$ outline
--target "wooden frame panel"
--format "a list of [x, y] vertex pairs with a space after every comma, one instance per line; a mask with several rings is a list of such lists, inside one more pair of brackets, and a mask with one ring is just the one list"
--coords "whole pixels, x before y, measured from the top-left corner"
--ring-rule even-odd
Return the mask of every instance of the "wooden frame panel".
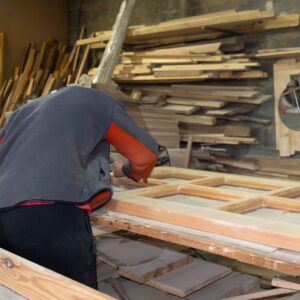
[[243, 197], [249, 197], [251, 194], [240, 192], [229, 191], [216, 188], [208, 186], [202, 186], [186, 183], [188, 184], [180, 184], [174, 185], [176, 184], [170, 185], [172, 184], [161, 185], [149, 188], [140, 189], [129, 192], [130, 194], [147, 197], [156, 198], [162, 198], [168, 196], [181, 194], [182, 195], [187, 195], [203, 197], [210, 199], [224, 201], [228, 201], [237, 200]]
[[[300, 183], [293, 181], [274, 180], [229, 174], [165, 167], [154, 169], [153, 176], [163, 182], [163, 178], [178, 178], [191, 179], [185, 183], [175, 184], [159, 184], [158, 186], [117, 193], [107, 207], [111, 211], [136, 216], [203, 231], [263, 244], [275, 247], [279, 247], [295, 251], [300, 251], [300, 225], [284, 222], [274, 222], [243, 214], [247, 212], [261, 208], [273, 208], [286, 211], [295, 212], [300, 212], [300, 201], [277, 197], [279, 196], [298, 193], [300, 189]], [[177, 194], [199, 196], [215, 200], [225, 201], [226, 203], [213, 207], [199, 207], [188, 204], [166, 201], [163, 197]], [[231, 191], [220, 188], [224, 184], [262, 190], [260, 195], [251, 192], [245, 193], [238, 191]]]
[[214, 234], [210, 234], [202, 231], [186, 229], [187, 228], [171, 225], [166, 223], [108, 211], [98, 211], [91, 216], [94, 223], [111, 226], [120, 230], [127, 230], [138, 234], [173, 243], [223, 256], [260, 267], [270, 269], [280, 273], [296, 276], [300, 276], [300, 253], [296, 252], [288, 251], [277, 248], [242, 241], [238, 239], [227, 238], [223, 236]]

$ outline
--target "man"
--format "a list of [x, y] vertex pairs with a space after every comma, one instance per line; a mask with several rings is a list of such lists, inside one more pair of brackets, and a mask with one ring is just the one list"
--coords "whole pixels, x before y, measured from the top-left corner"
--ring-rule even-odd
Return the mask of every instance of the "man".
[[156, 163], [157, 155], [157, 144], [150, 136], [133, 122], [119, 102], [97, 90], [79, 87], [69, 87], [20, 107], [10, 117], [1, 134], [0, 157], [0, 247], [19, 255], [89, 286], [96, 288], [96, 260], [94, 252], [94, 241], [88, 216], [91, 211], [103, 206], [111, 197], [109, 158], [109, 144], [113, 145], [130, 162], [116, 161], [113, 168], [116, 176], [127, 176], [137, 181], [142, 180], [146, 181]]

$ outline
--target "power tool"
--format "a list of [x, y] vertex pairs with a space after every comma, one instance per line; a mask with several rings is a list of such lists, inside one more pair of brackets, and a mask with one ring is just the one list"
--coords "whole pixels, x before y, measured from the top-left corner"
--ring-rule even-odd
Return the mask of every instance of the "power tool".
[[157, 161], [156, 166], [160, 166], [168, 164], [170, 166], [171, 166], [171, 162], [170, 157], [168, 151], [166, 147], [161, 145], [158, 145], [158, 152], [159, 152]]

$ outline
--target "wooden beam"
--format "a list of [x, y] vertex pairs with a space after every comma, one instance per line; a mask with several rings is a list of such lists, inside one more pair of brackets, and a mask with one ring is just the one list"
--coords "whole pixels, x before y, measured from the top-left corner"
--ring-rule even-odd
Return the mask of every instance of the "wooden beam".
[[112, 78], [115, 67], [117, 65], [119, 58], [127, 32], [129, 21], [135, 5], [135, 0], [123, 0], [121, 5], [120, 10], [115, 22], [111, 38], [106, 47], [100, 64], [98, 68], [98, 72], [93, 81], [94, 84], [104, 85], [110, 82]]
[[39, 299], [55, 300], [59, 298], [64, 299], [74, 299], [113, 300], [113, 298], [100, 292], [61, 275], [9, 252], [0, 248], [0, 283], [8, 288], [25, 297], [32, 300], [41, 300]]

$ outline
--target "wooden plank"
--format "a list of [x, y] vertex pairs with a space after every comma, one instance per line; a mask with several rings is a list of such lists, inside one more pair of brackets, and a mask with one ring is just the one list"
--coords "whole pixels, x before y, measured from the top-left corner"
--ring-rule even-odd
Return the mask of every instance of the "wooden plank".
[[[232, 137], [228, 137], [223, 134], [193, 134], [193, 140], [196, 142], [214, 143], [225, 144], [230, 144], [234, 145], [243, 144], [256, 144], [257, 142], [256, 138], [252, 138]], [[180, 134], [180, 139], [183, 141], [187, 141], [188, 137], [186, 134]]]
[[218, 117], [225, 120], [229, 120], [233, 122], [242, 122], [240, 121], [247, 122], [251, 122], [265, 125], [269, 125], [271, 122], [272, 121], [268, 119], [264, 119], [250, 116], [237, 115], [239, 116], [223, 117]]
[[254, 106], [252, 105], [243, 104], [239, 104], [233, 103], [235, 104], [230, 104], [223, 108], [219, 109], [214, 109], [206, 110], [203, 115], [220, 116], [229, 116], [236, 115], [238, 114], [251, 112], [254, 108]]
[[224, 71], [220, 71], [219, 73], [218, 71], [217, 78], [220, 79], [243, 79], [262, 78], [268, 78], [268, 74], [266, 72], [260, 71], [252, 71], [234, 72]]
[[219, 51], [221, 46], [221, 45], [220, 41], [216, 43], [202, 44], [198, 45], [194, 45], [188, 46], [188, 45], [177, 47], [173, 47], [166, 49], [158, 49], [147, 52], [123, 52], [122, 56], [129, 56], [127, 55], [137, 54], [141, 56], [147, 55], [149, 53], [159, 55], [174, 53], [174, 55], [195, 54], [202, 54], [215, 53]]
[[233, 136], [238, 137], [250, 137], [251, 135], [251, 127], [245, 126], [237, 126], [227, 125], [224, 131], [224, 135], [226, 136], [233, 137]]
[[261, 299], [279, 296], [291, 294], [296, 292], [290, 289], [284, 289], [278, 288], [276, 289], [268, 290], [266, 291], [256, 292], [244, 295], [234, 297], [224, 298], [224, 300], [244, 300]]
[[227, 13], [220, 17], [220, 15], [213, 18], [211, 15], [203, 15], [196, 19], [192, 17], [193, 19], [186, 18], [178, 19], [176, 23], [169, 23], [163, 24], [153, 25], [137, 28], [128, 32], [128, 38], [140, 36], [147, 37], [169, 35], [175, 32], [175, 34], [189, 32], [195, 32], [204, 27], [222, 26], [228, 24], [233, 24], [238, 25], [249, 22], [253, 22], [272, 18], [275, 16], [274, 12], [261, 12], [257, 10], [253, 10], [251, 11], [246, 11], [227, 14]]
[[122, 3], [114, 25], [112, 35], [106, 47], [97, 71], [97, 73], [93, 81], [94, 84], [100, 84], [104, 85], [111, 81], [116, 64], [117, 65], [126, 35], [129, 23], [130, 17], [133, 11], [135, 4], [135, 0], [124, 0]]
[[119, 274], [122, 276], [130, 279], [140, 283], [144, 283], [156, 277], [188, 264], [192, 261], [192, 257], [180, 253], [169, 249], [164, 249], [161, 254], [156, 258], [154, 260], [131, 266], [123, 266], [119, 268]]
[[224, 106], [225, 106], [225, 102], [219, 101], [200, 100], [194, 99], [195, 98], [174, 97], [170, 97], [166, 99], [167, 103], [175, 105], [189, 105], [198, 107], [211, 108], [220, 108]]
[[57, 299], [57, 295], [65, 299], [78, 299], [79, 296], [84, 299], [107, 300], [113, 300], [113, 298], [100, 292], [86, 286], [36, 264], [13, 254], [3, 249], [0, 249], [0, 284], [5, 286], [26, 298], [33, 300], [48, 299]]
[[45, 96], [49, 94], [52, 88], [55, 81], [55, 77], [54, 79], [53, 74], [50, 74], [48, 78], [48, 80], [47, 80], [42, 93], [42, 96]]
[[236, 70], [240, 71], [247, 70], [248, 66], [258, 66], [258, 64], [256, 63], [251, 63], [251, 65], [247, 64], [235, 63], [224, 63], [222, 64], [196, 64], [168, 65], [164, 65], [158, 68], [154, 68], [153, 70], [154, 74], [159, 74], [160, 72], [173, 71], [177, 71], [179, 70], [184, 71], [188, 71], [192, 70], [197, 71], [220, 71], [227, 70], [236, 71]]
[[[146, 262], [154, 260], [162, 254], [162, 249], [153, 245], [144, 242], [134, 241], [114, 235], [111, 236], [103, 237], [96, 242], [96, 246], [98, 258], [102, 260], [116, 268], [123, 266], [131, 266], [140, 265]], [[136, 254], [132, 255], [133, 252], [136, 252]]]
[[[77, 45], [77, 41], [76, 43], [76, 47], [77, 46], [75, 51], [75, 55], [74, 60], [72, 66], [72, 73], [74, 74], [76, 73], [77, 65], [78, 60], [80, 52], [80, 47], [81, 46]], [[80, 31], [79, 39], [82, 39], [84, 35], [85, 29], [85, 27], [82, 27]]]
[[190, 115], [199, 110], [199, 107], [193, 106], [184, 105], [180, 105], [168, 104], [161, 108], [164, 110], [169, 110], [179, 114]]
[[191, 134], [188, 138], [187, 146], [186, 150], [186, 154], [184, 164], [184, 168], [188, 168], [189, 166], [191, 155], [192, 148], [193, 144], [193, 137]]
[[241, 32], [251, 32], [260, 31], [271, 30], [275, 29], [282, 28], [294, 27], [299, 26], [299, 14], [289, 14], [287, 15], [280, 15], [273, 19], [261, 21], [261, 22], [254, 23], [250, 25], [243, 25], [239, 26], [238, 31]]
[[175, 76], [167, 77], [157, 77], [153, 75], [141, 75], [132, 77], [132, 78], [124, 76], [118, 76], [114, 77], [114, 81], [121, 83], [168, 83], [179, 82], [196, 81], [200, 81], [215, 77], [213, 73], [206, 73], [201, 75], [195, 76], [187, 76], [183, 77], [181, 76], [173, 77]]
[[290, 58], [294, 58], [300, 56], [300, 48], [298, 47], [294, 47], [296, 48], [291, 48], [271, 49], [265, 49], [259, 50], [255, 56], [256, 58], [267, 59], [277, 59]]
[[178, 123], [191, 124], [210, 125], [215, 125], [216, 123], [216, 119], [215, 117], [207, 116], [201, 116], [195, 115], [189, 116], [177, 115], [177, 120], [180, 122]]
[[218, 158], [216, 161], [219, 163], [226, 165], [232, 166], [238, 168], [250, 170], [258, 170], [258, 166], [255, 163], [251, 162], [239, 161], [234, 159]]
[[126, 39], [126, 44], [132, 45], [136, 45], [137, 49], [143, 49], [151, 47], [158, 47], [164, 45], [176, 44], [184, 42], [204, 40], [207, 40], [216, 39], [223, 35], [223, 33], [222, 32], [218, 32], [211, 30], [206, 29], [197, 33], [193, 33], [185, 34], [178, 33], [178, 35], [174, 35], [168, 36], [162, 38], [158, 37], [149, 38], [145, 39], [141, 38], [142, 39], [134, 38]]
[[78, 83], [79, 81], [80, 76], [81, 76], [87, 60], [88, 59], [88, 55], [90, 50], [90, 46], [88, 44], [88, 47], [87, 45], [83, 54], [83, 56], [80, 63], [79, 68], [77, 72], [76, 77], [74, 83]]
[[272, 286], [277, 287], [278, 289], [278, 287], [286, 289], [292, 289], [290, 290], [300, 291], [300, 284], [296, 282], [293, 282], [285, 280], [278, 278], [273, 278], [272, 281]]
[[173, 84], [172, 87], [194, 89], [198, 90], [215, 91], [219, 90], [220, 91], [229, 91], [227, 90], [234, 91], [259, 91], [260, 89], [259, 87], [253, 86], [244, 86], [235, 85], [237, 86], [227, 85], [205, 85], [203, 84], [199, 85], [183, 84], [177, 85], [179, 84]]
[[181, 297], [185, 297], [190, 294], [196, 291], [229, 274], [231, 271], [230, 269], [213, 263], [197, 259], [194, 260], [194, 261], [180, 268], [171, 271], [153, 279], [145, 283], [146, 284], [159, 289], [178, 296]]
[[226, 297], [241, 295], [245, 294], [256, 289], [260, 287], [260, 281], [258, 278], [251, 276], [234, 272], [231, 273], [231, 274], [213, 283], [208, 286], [203, 288], [198, 291], [187, 297], [187, 300], [210, 299], [222, 299]]

